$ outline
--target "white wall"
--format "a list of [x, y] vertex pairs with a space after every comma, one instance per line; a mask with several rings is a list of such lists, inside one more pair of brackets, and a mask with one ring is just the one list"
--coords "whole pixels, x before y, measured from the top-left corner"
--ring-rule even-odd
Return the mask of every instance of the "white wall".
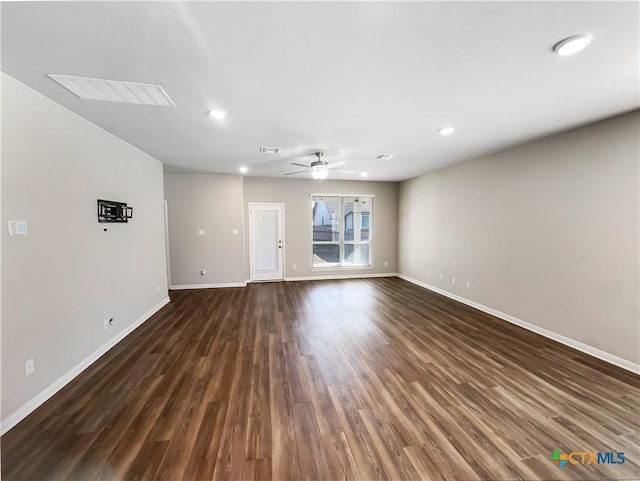
[[[436, 171], [401, 183], [399, 202], [399, 266], [402, 274], [635, 363], [640, 364], [639, 255], [639, 134], [640, 112], [631, 113]], [[464, 287], [468, 280], [472, 282], [471, 290]], [[454, 275], [458, 282], [454, 285], [450, 282]]]
[[[164, 175], [165, 183], [165, 194], [168, 205], [171, 273], [171, 286], [179, 286], [236, 284], [245, 282], [243, 198], [243, 181], [240, 175], [172, 174], [168, 173]], [[199, 275], [204, 268], [206, 276]], [[200, 229], [204, 230], [204, 235], [199, 235]], [[234, 234], [234, 228], [238, 233]]]
[[[2, 327], [2, 409], [3, 431], [33, 407], [34, 400], [43, 400], [49, 386], [63, 379], [89, 356], [120, 337], [167, 300], [164, 242], [162, 165], [154, 159], [6, 75], [2, 73]], [[98, 224], [96, 202], [98, 198], [128, 202], [134, 209], [134, 217], [128, 224]], [[28, 237], [8, 237], [7, 220], [25, 220], [28, 224]], [[35, 361], [35, 374], [25, 377], [25, 361], [31, 358]], [[114, 326], [104, 331], [103, 321], [114, 318]]]
[[[285, 278], [396, 273], [397, 264], [397, 202], [398, 184], [393, 182], [322, 181], [264, 178], [245, 178], [235, 175], [189, 174], [165, 173], [165, 197], [168, 203], [171, 270], [171, 283], [172, 287], [239, 285], [250, 279], [248, 225], [248, 203], [253, 202], [276, 202], [285, 204]], [[310, 193], [357, 194], [374, 194], [374, 269], [327, 270], [311, 271], [311, 228]], [[197, 234], [200, 229], [205, 231], [204, 235]], [[203, 268], [207, 276], [199, 275]], [[296, 270], [291, 269], [293, 264], [297, 266]], [[233, 234], [234, 228], [239, 234]], [[388, 266], [383, 266], [386, 259]]]
[[[248, 203], [253, 202], [285, 203], [285, 278], [352, 275], [388, 274], [397, 272], [397, 218], [398, 184], [394, 182], [378, 182], [327, 180], [261, 178], [244, 178], [244, 205], [247, 231], [248, 229]], [[312, 270], [311, 193], [322, 194], [374, 194], [373, 209], [373, 269], [332, 269]], [[249, 259], [248, 243], [245, 257]], [[247, 262], [247, 278], [249, 278], [249, 263]], [[291, 268], [296, 263], [296, 269]], [[383, 265], [386, 260], [388, 265]]]

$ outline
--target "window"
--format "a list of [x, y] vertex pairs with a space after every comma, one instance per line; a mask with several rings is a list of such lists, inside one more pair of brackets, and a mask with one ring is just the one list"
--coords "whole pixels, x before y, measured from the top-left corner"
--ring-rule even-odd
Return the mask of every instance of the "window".
[[371, 266], [371, 231], [370, 226], [373, 220], [372, 196], [312, 196], [313, 252], [313, 267], [330, 267]]

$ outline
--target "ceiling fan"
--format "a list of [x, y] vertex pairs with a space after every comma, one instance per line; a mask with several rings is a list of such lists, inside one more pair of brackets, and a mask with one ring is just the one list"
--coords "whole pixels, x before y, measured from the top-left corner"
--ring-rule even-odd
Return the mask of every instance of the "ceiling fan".
[[316, 156], [316, 160], [307, 165], [294, 162], [290, 164], [306, 168], [306, 170], [287, 173], [283, 175], [292, 175], [309, 172], [314, 179], [320, 180], [324, 179], [328, 176], [329, 170], [346, 164], [346, 161], [337, 161], [329, 163], [321, 159], [325, 153], [318, 151], [311, 154]]

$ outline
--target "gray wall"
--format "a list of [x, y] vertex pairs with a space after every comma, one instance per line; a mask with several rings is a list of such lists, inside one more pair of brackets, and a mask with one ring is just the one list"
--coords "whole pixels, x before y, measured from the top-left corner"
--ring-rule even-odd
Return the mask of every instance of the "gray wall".
[[[164, 175], [165, 183], [165, 197], [168, 203], [169, 221], [169, 235], [171, 274], [171, 286], [234, 283], [245, 282], [243, 195], [243, 178], [237, 175], [174, 174], [168, 173]], [[205, 276], [199, 275], [203, 268], [206, 272]], [[199, 235], [199, 229], [204, 230], [204, 235]], [[234, 228], [239, 234], [233, 234]]]
[[[285, 277], [300, 277], [338, 275], [350, 275], [380, 273], [397, 273], [397, 214], [398, 184], [393, 182], [372, 182], [327, 180], [319, 181], [300, 179], [254, 178], [244, 178], [244, 204], [247, 232], [248, 230], [248, 203], [253, 202], [276, 202], [285, 204]], [[373, 269], [353, 269], [311, 270], [312, 263], [311, 201], [310, 193], [329, 194], [374, 194]], [[247, 261], [246, 276], [250, 277], [250, 267]], [[245, 257], [249, 259], [248, 243]], [[388, 267], [384, 266], [384, 260], [388, 260]], [[296, 270], [292, 269], [292, 264], [296, 264]]]
[[[2, 299], [2, 420], [12, 414], [65, 373], [112, 339], [167, 297], [164, 245], [162, 167], [159, 162], [2, 73]], [[99, 198], [129, 202], [134, 208], [134, 219], [127, 224], [98, 224], [95, 200]], [[8, 237], [7, 220], [25, 220], [28, 224], [28, 237]], [[25, 360], [35, 359], [35, 374], [25, 377]], [[116, 320], [114, 326], [105, 331], [102, 323], [109, 318]]]
[[[401, 183], [399, 201], [399, 266], [403, 274], [636, 363], [640, 362], [639, 331], [639, 115], [638, 111], [436, 171]], [[466, 280], [473, 282], [470, 290], [466, 288]], [[450, 282], [453, 275], [458, 279], [455, 285]]]

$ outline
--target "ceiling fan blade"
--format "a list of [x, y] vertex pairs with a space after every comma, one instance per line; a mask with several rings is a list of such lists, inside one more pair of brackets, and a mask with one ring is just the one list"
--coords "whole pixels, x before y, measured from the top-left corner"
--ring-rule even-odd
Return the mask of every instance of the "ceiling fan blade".
[[291, 162], [291, 165], [294, 165], [307, 168], [311, 168], [311, 166], [309, 165], [302, 164], [294, 162]]
[[330, 169], [341, 166], [346, 164], [346, 162], [344, 161], [336, 161], [331, 163], [330, 163], [326, 166], [329, 170]]
[[307, 170], [303, 171], [301, 171], [286, 173], [282, 175], [292, 175], [297, 174], [310, 172]]

